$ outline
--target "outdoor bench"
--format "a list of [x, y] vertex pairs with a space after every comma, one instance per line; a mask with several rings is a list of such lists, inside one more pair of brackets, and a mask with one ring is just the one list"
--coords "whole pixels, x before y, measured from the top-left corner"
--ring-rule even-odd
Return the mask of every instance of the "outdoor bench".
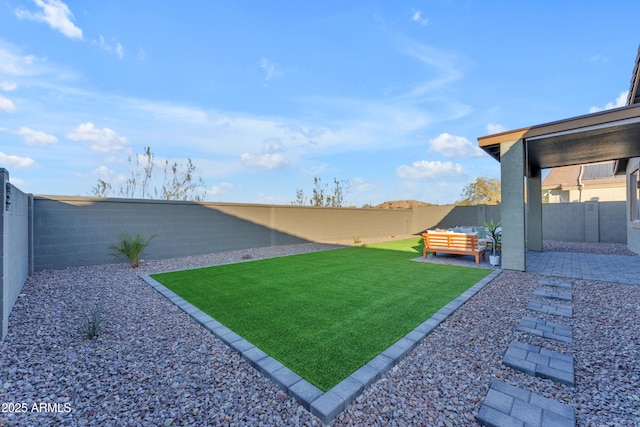
[[424, 242], [423, 258], [427, 258], [428, 252], [432, 252], [435, 258], [436, 253], [446, 253], [458, 255], [474, 255], [476, 264], [479, 264], [481, 254], [482, 260], [486, 261], [486, 246], [479, 241], [477, 234], [473, 234], [449, 232], [444, 232], [428, 231], [422, 234]]

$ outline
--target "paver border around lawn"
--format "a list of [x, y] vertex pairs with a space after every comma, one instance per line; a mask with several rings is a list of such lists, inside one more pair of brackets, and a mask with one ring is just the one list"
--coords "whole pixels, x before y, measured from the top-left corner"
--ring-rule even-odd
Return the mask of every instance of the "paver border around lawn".
[[155, 280], [148, 275], [143, 275], [139, 277], [192, 317], [228, 345], [242, 355], [250, 364], [283, 388], [289, 394], [298, 400], [302, 406], [327, 425], [352, 402], [368, 386], [377, 380], [407, 354], [426, 336], [451, 314], [500, 274], [501, 270], [496, 270], [468, 289], [421, 324], [325, 393], [254, 345]]

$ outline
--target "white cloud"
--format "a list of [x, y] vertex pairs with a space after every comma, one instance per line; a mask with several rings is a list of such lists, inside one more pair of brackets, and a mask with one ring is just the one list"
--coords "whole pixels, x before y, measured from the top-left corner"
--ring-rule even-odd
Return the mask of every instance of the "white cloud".
[[19, 187], [25, 185], [26, 181], [23, 179], [11, 177], [10, 176], [9, 180], [12, 184]]
[[278, 153], [263, 153], [259, 155], [252, 154], [248, 153], [243, 153], [241, 156], [241, 160], [245, 166], [252, 168], [264, 169], [268, 169], [270, 170], [282, 168], [288, 166], [289, 162], [282, 154]]
[[319, 138], [329, 132], [326, 128], [318, 127], [302, 126], [298, 124], [279, 124], [277, 127], [286, 130], [290, 134], [293, 139], [297, 139], [299, 135], [303, 139], [312, 142], [315, 138]]
[[14, 112], [16, 111], [16, 107], [14, 103], [9, 99], [1, 95], [0, 96], [0, 111], [10, 112]]
[[398, 177], [413, 180], [421, 180], [433, 178], [442, 178], [464, 176], [466, 173], [460, 164], [454, 164], [451, 162], [431, 161], [422, 160], [413, 163], [413, 166], [402, 165], [397, 169], [396, 173]]
[[[307, 155], [320, 156], [328, 153], [353, 152], [377, 149], [388, 146], [390, 140], [398, 147], [415, 144], [417, 134], [432, 124], [459, 117], [469, 112], [457, 103], [444, 100], [438, 95], [419, 93], [417, 99], [410, 95], [402, 99], [363, 99], [352, 97], [311, 96], [297, 98], [294, 102], [304, 106], [311, 104], [320, 112], [319, 119], [306, 120], [273, 115], [246, 114], [198, 108], [181, 104], [125, 97], [110, 93], [101, 93], [68, 86], [70, 79], [65, 78], [69, 71], [50, 63], [48, 67], [36, 63], [36, 67], [27, 66], [19, 49], [9, 47], [8, 52], [14, 52], [15, 65], [31, 74], [41, 74], [42, 78], [30, 80], [54, 93], [62, 90], [70, 105], [81, 105], [88, 98], [100, 98], [100, 117], [113, 116], [124, 112], [128, 120], [135, 121], [137, 125], [155, 129], [157, 137], [152, 145], [156, 147], [175, 143], [177, 139], [212, 156], [227, 155], [235, 160], [231, 163], [237, 168], [250, 167], [274, 168], [283, 167]], [[269, 138], [278, 138], [287, 148], [287, 152], [263, 152], [262, 141]], [[67, 132], [55, 134], [65, 140], [68, 132], [77, 140], [89, 140], [80, 134], [81, 129], [69, 128]], [[107, 148], [92, 141], [92, 149], [106, 153]], [[86, 118], [82, 123], [91, 122], [96, 123], [94, 132], [100, 132], [100, 122]], [[139, 140], [142, 135], [127, 134], [126, 141]], [[3, 45], [0, 40], [0, 74], [3, 68], [2, 55]], [[118, 143], [122, 146], [126, 143], [124, 138]], [[9, 73], [5, 80], [14, 79]], [[123, 153], [112, 151], [108, 154]], [[433, 104], [438, 108], [429, 108]]]
[[417, 43], [411, 43], [406, 49], [406, 53], [434, 70], [436, 77], [421, 83], [417, 85], [405, 94], [395, 99], [406, 99], [419, 100], [434, 92], [442, 89], [461, 79], [463, 75], [459, 65], [460, 60], [456, 56], [426, 45]]
[[[308, 154], [316, 156], [321, 154], [373, 150], [388, 146], [390, 140], [398, 147], [408, 144], [415, 145], [416, 134], [432, 124], [459, 117], [469, 111], [442, 99], [408, 100], [404, 101], [392, 100], [378, 101], [367, 99], [311, 96], [299, 98], [295, 101], [301, 105], [311, 105], [326, 116], [326, 120], [308, 121], [275, 116], [264, 116], [204, 109], [168, 102], [160, 102], [109, 95], [101, 97], [101, 107], [115, 111], [123, 110], [140, 125], [155, 127], [158, 135], [156, 146], [174, 140], [181, 140], [212, 155], [228, 155], [241, 161], [241, 153], [250, 154], [244, 158], [248, 165], [285, 164], [287, 159], [292, 161]], [[258, 158], [263, 149], [262, 140], [276, 138], [288, 147], [286, 155], [266, 156], [258, 163]], [[436, 105], [433, 109], [426, 107]]]
[[117, 173], [107, 167], [102, 165], [92, 171], [91, 174], [98, 177], [108, 183], [113, 184], [111, 185], [122, 183], [126, 181], [125, 175]]
[[498, 124], [491, 124], [491, 123], [487, 125], [487, 131], [489, 135], [505, 132], [508, 130], [505, 126]]
[[358, 192], [363, 192], [375, 190], [379, 185], [379, 183], [365, 179], [366, 178], [357, 177], [353, 179], [354, 183], [354, 189]]
[[411, 19], [413, 22], [417, 22], [419, 24], [423, 26], [427, 25], [429, 21], [429, 19], [422, 16], [422, 11], [419, 11], [413, 10], [413, 13]]
[[106, 153], [123, 149], [128, 143], [125, 137], [118, 136], [114, 131], [108, 128], [104, 128], [100, 129], [95, 127], [91, 121], [80, 125], [66, 136], [71, 140], [89, 142], [92, 150], [97, 152]]
[[263, 145], [263, 151], [266, 153], [277, 153], [286, 151], [284, 145], [280, 143], [279, 139], [277, 138], [266, 139]]
[[110, 42], [105, 41], [104, 37], [101, 35], [99, 35], [99, 40], [92, 42], [97, 45], [104, 50], [110, 53], [115, 53], [121, 60], [124, 55], [124, 47], [120, 43], [116, 41], [112, 38]]
[[484, 155], [484, 153], [479, 147], [475, 146], [465, 137], [451, 135], [447, 133], [442, 133], [437, 137], [430, 140], [429, 143], [430, 150], [441, 154], [448, 158], [454, 158], [458, 157], [460, 158], [479, 157]]
[[113, 176], [114, 172], [105, 166], [99, 166], [99, 167], [93, 170], [92, 173], [93, 175], [97, 175], [101, 177], [102, 178], [109, 178]]
[[261, 154], [257, 155], [249, 153], [243, 153], [241, 156], [241, 160], [244, 165], [251, 168], [266, 169], [272, 170], [273, 169], [279, 169], [288, 166], [289, 162], [281, 153], [285, 151], [285, 147], [281, 144], [277, 138], [267, 139], [263, 144], [263, 149]]
[[213, 196], [227, 193], [229, 190], [233, 189], [233, 185], [229, 183], [223, 182], [224, 183], [217, 184], [206, 190], [207, 194]]
[[21, 157], [10, 155], [0, 152], [0, 165], [4, 165], [8, 168], [25, 168], [32, 167], [36, 164], [34, 160], [28, 157]]
[[282, 77], [283, 73], [277, 69], [274, 63], [270, 60], [263, 58], [261, 61], [260, 67], [265, 71], [265, 80], [268, 81], [278, 77]]
[[2, 90], [8, 92], [15, 90], [18, 86], [17, 83], [13, 82], [4, 81], [0, 81], [0, 90]]
[[627, 89], [627, 91], [621, 92], [619, 96], [616, 98], [615, 102], [610, 102], [606, 104], [604, 108], [593, 106], [589, 109], [589, 113], [593, 113], [605, 110], [622, 107], [626, 105], [627, 98], [629, 93]]
[[41, 131], [37, 131], [26, 127], [22, 127], [16, 132], [23, 137], [27, 145], [37, 146], [48, 145], [54, 144], [58, 142], [58, 138], [55, 136]]
[[[0, 40], [0, 74], [4, 74], [8, 76], [27, 76], [41, 74], [50, 70], [42, 64], [46, 62], [46, 58], [39, 58], [33, 55], [25, 55], [20, 52], [19, 48]], [[2, 81], [2, 89], [8, 91], [14, 86], [17, 88], [17, 84], [5, 81]]]
[[37, 12], [32, 12], [22, 9], [18, 9], [14, 12], [19, 19], [28, 19], [40, 22], [45, 22], [52, 28], [59, 31], [67, 37], [74, 39], [83, 39], [82, 30], [73, 23], [73, 14], [65, 3], [59, 0], [32, 0], [41, 10]]

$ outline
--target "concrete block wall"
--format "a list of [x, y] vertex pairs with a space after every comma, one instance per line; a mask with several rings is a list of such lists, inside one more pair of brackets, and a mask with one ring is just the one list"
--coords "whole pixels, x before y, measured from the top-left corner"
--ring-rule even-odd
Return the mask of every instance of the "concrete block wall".
[[623, 201], [616, 202], [598, 202], [599, 208], [599, 242], [606, 243], [627, 243], [627, 204]]
[[584, 203], [584, 230], [585, 242], [599, 242], [600, 237], [599, 216], [599, 203], [594, 201]]
[[0, 235], [2, 240], [0, 246], [0, 338], [4, 339], [8, 331], [9, 315], [29, 275], [33, 272], [31, 251], [31, 217], [32, 197], [22, 192], [16, 187], [9, 183], [9, 174], [7, 170], [0, 168]]
[[[245, 220], [198, 203], [119, 199], [97, 199], [73, 197], [36, 197], [34, 201], [34, 253], [36, 270], [53, 269], [84, 265], [124, 262], [113, 257], [109, 246], [118, 244], [123, 232], [133, 235], [141, 234], [147, 238], [156, 236], [143, 254], [143, 258], [158, 259], [193, 255], [255, 247], [306, 242], [301, 238], [276, 231], [258, 223]], [[257, 209], [259, 214], [268, 209]]]
[[497, 222], [500, 220], [500, 205], [458, 206], [448, 205], [446, 206], [422, 206], [413, 208], [411, 233], [418, 233], [428, 229], [439, 228], [450, 228], [458, 226], [479, 226], [490, 220]]
[[478, 223], [480, 225], [490, 221], [493, 220], [494, 224], [501, 220], [501, 206], [499, 205], [487, 205], [486, 207], [485, 216], [483, 221]]
[[35, 270], [54, 269], [84, 265], [123, 262], [112, 256], [108, 246], [117, 244], [123, 231], [133, 235], [140, 233], [147, 237], [156, 235], [142, 257], [148, 259], [160, 259], [258, 247], [301, 243], [313, 241], [327, 241], [409, 234], [411, 210], [331, 208], [188, 202], [53, 196], [39, 196], [34, 199]]
[[[108, 246], [117, 244], [122, 231], [134, 235], [140, 233], [147, 237], [157, 235], [143, 255], [149, 260], [259, 247], [309, 242], [326, 242], [419, 233], [425, 229], [480, 225], [489, 220], [500, 221], [500, 206], [433, 206], [391, 210], [383, 209], [328, 208], [218, 203], [204, 203], [52, 196], [37, 196], [34, 201], [34, 262], [36, 270], [53, 269], [84, 265], [123, 262], [112, 257]], [[623, 202], [543, 204], [543, 238], [551, 240], [625, 242], [626, 232]]]
[[585, 227], [584, 218], [584, 203], [551, 203], [543, 205], [542, 213], [543, 219], [543, 239], [547, 240], [584, 242], [585, 238], [584, 227]]
[[627, 225], [626, 202], [601, 202], [591, 201], [584, 203], [557, 203], [543, 204], [543, 238], [548, 240], [579, 242], [626, 243], [626, 231]]

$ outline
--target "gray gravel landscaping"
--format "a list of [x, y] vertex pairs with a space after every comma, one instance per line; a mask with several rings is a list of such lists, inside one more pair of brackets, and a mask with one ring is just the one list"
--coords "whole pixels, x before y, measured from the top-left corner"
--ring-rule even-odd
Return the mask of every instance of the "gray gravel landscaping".
[[[320, 421], [206, 330], [137, 277], [151, 273], [335, 248], [335, 245], [305, 244], [255, 249], [159, 261], [144, 261], [139, 269], [132, 270], [127, 263], [38, 272], [29, 278], [11, 314], [8, 337], [0, 344], [0, 425], [156, 426], [199, 425], [321, 425]], [[475, 417], [494, 378], [575, 407], [579, 426], [640, 426], [640, 287], [573, 279], [573, 319], [542, 315], [536, 316], [573, 326], [574, 343], [543, 339], [516, 330], [521, 318], [533, 315], [525, 309], [541, 276], [525, 273], [502, 273], [423, 340], [408, 356], [364, 392], [335, 419], [333, 426], [393, 425], [474, 426]], [[513, 339], [575, 356], [575, 388], [528, 376], [505, 366], [500, 361]], [[545, 250], [568, 250], [631, 255], [623, 245], [588, 245], [545, 242]], [[86, 318], [96, 306], [102, 307], [102, 333], [95, 339], [86, 339], [82, 331]]]

